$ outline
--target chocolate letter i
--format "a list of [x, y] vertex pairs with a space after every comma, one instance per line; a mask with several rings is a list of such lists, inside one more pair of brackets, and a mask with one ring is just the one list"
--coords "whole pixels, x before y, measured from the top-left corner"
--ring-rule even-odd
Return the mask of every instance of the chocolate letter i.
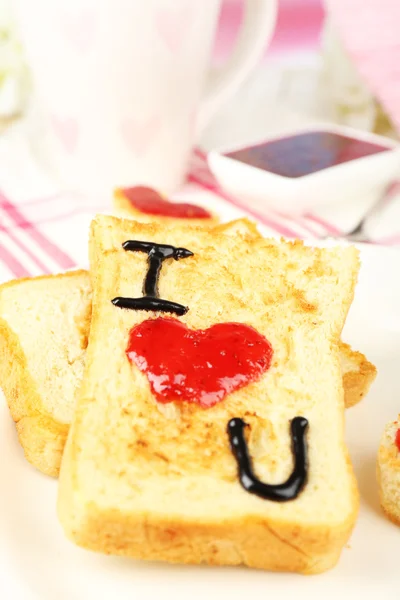
[[187, 312], [188, 308], [178, 303], [159, 298], [158, 287], [158, 280], [162, 265], [164, 260], [171, 258], [177, 260], [194, 255], [192, 252], [184, 248], [178, 248], [173, 246], [148, 242], [131, 240], [124, 242], [123, 247], [125, 251], [138, 251], [148, 253], [148, 270], [144, 281], [143, 290], [144, 297], [138, 298], [132, 298], [116, 297], [111, 301], [117, 307], [137, 310], [158, 311], [175, 313], [180, 316]]

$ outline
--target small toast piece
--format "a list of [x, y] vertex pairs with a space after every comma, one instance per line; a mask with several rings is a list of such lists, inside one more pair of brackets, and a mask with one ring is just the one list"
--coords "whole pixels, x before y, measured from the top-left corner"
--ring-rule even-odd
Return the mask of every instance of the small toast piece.
[[[343, 394], [338, 347], [338, 340], [351, 302], [359, 266], [358, 253], [354, 248], [323, 249], [306, 247], [302, 244], [260, 239], [250, 240], [206, 230], [181, 229], [98, 216], [91, 226], [90, 254], [93, 289], [93, 310], [84, 376], [61, 466], [58, 502], [59, 518], [68, 537], [79, 545], [96, 551], [171, 562], [244, 565], [267, 569], [311, 573], [318, 573], [335, 565], [353, 527], [358, 509], [358, 491], [344, 441]], [[164, 264], [159, 283], [161, 297], [189, 306], [189, 311], [178, 319], [192, 329], [205, 329], [216, 323], [239, 322], [252, 326], [269, 340], [274, 352], [272, 367], [257, 380], [227, 396], [223, 401], [206, 410], [195, 404], [176, 402], [163, 406], [153, 398], [146, 376], [128, 361], [126, 350], [131, 328], [160, 314], [119, 308], [110, 301], [116, 296], [140, 298], [148, 260], [143, 252], [126, 252], [121, 245], [129, 239], [188, 248], [194, 256]], [[307, 418], [308, 473], [306, 485], [295, 499], [280, 503], [248, 493], [239, 483], [237, 467], [229, 442], [227, 427], [230, 418], [242, 418], [249, 426], [248, 444], [258, 477], [274, 485], [286, 480], [293, 468], [289, 422], [298, 415]]]
[[381, 441], [378, 453], [377, 468], [377, 475], [381, 505], [387, 517], [396, 524], [400, 526], [400, 451], [396, 441], [396, 436], [400, 426], [400, 414], [398, 419], [386, 425]]
[[343, 378], [343, 383], [346, 408], [350, 408], [362, 400], [367, 394], [372, 384], [376, 377], [377, 373], [376, 367], [366, 359], [366, 357], [360, 352], [355, 351], [346, 343], [339, 341], [341, 369]]
[[[129, 199], [128, 195], [130, 190], [125, 190], [121, 188], [117, 188], [114, 192], [113, 201], [113, 205], [114, 211], [118, 217], [131, 218], [140, 222], [158, 222], [167, 225], [174, 225], [176, 224], [200, 227], [214, 227], [219, 221], [217, 215], [208, 211], [209, 217], [195, 218], [196, 217], [184, 218], [179, 218], [176, 216], [168, 216], [161, 214], [153, 214], [141, 210]], [[168, 207], [173, 207], [174, 203], [165, 198], [157, 192], [149, 188], [139, 188], [132, 188], [132, 189], [143, 190], [144, 194], [156, 195], [160, 196], [160, 200]], [[204, 211], [201, 207], [189, 204], [185, 204], [186, 210], [189, 214], [196, 214], [197, 210]]]
[[[64, 356], [68, 356], [79, 340], [82, 349], [86, 348], [89, 332], [91, 308], [91, 292], [89, 274], [85, 271], [75, 271], [64, 274], [14, 280], [0, 286], [0, 384], [3, 389], [13, 417], [16, 422], [20, 441], [29, 462], [45, 474], [58, 477], [62, 454], [73, 412], [75, 394], [80, 385], [85, 351], [80, 354], [79, 360], [65, 364]], [[346, 409], [365, 396], [377, 370], [361, 353], [351, 350], [347, 344], [339, 343], [344, 388], [344, 398]], [[245, 218], [217, 226], [217, 230], [230, 235], [259, 236], [256, 225]], [[41, 354], [32, 354], [32, 331], [36, 339], [41, 340]], [[57, 327], [49, 327], [49, 321], [43, 318], [44, 312], [48, 315], [57, 315]], [[63, 419], [59, 420], [59, 405], [65, 411]], [[47, 391], [57, 389], [57, 395], [49, 395]], [[44, 351], [46, 355], [46, 363], [41, 359]], [[56, 349], [63, 347], [61, 357]], [[60, 306], [69, 307], [60, 312]], [[56, 403], [53, 411], [52, 402]], [[43, 370], [44, 363], [48, 367]]]
[[82, 378], [91, 314], [91, 295], [90, 280], [87, 271], [76, 271], [54, 276], [46, 276], [11, 281], [0, 286], [0, 383], [8, 403], [12, 417], [15, 421], [20, 442], [24, 450], [27, 460], [44, 473], [53, 476], [58, 475], [61, 458], [74, 408], [76, 392]]

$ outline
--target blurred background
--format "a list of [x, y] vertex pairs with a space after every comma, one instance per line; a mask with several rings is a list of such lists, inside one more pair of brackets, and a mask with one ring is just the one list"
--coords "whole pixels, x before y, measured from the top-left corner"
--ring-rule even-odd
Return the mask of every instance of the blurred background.
[[[380, 243], [400, 243], [400, 155], [397, 144], [400, 127], [400, 0], [209, 0], [202, 2], [181, 0], [0, 0], [0, 212], [17, 205], [29, 224], [39, 224], [51, 238], [65, 236], [65, 249], [71, 243], [66, 220], [76, 228], [79, 214], [111, 209], [113, 188], [148, 185], [177, 200], [201, 203], [226, 219], [248, 214], [266, 226], [265, 233], [301, 237], [349, 236], [356, 230], [360, 239]], [[250, 145], [299, 130], [333, 126], [350, 128], [350, 134], [390, 145], [381, 157], [358, 163], [354, 160], [314, 180], [318, 186], [301, 190], [302, 178], [293, 181], [291, 199], [281, 191], [279, 179], [262, 179], [239, 174], [237, 165], [219, 176], [209, 160], [214, 151]], [[27, 221], [12, 217], [19, 227]], [[82, 236], [82, 248], [86, 248], [86, 234]], [[78, 225], [86, 232], [87, 222]], [[54, 219], [60, 218], [58, 231]]]
[[[274, 133], [299, 122], [331, 121], [395, 137], [396, 133], [389, 116], [361, 74], [356, 58], [344, 47], [339, 28], [335, 27], [335, 15], [331, 15], [329, 4], [321, 0], [279, 0], [276, 27], [271, 41], [266, 44], [261, 61], [236, 93], [213, 118], [202, 135], [202, 145], [207, 148], [240, 140], [253, 139], [255, 135]], [[28, 62], [25, 55], [17, 25], [13, 0], [0, 0], [0, 118], [2, 128], [21, 116], [28, 107], [32, 89]], [[243, 10], [243, 0], [223, 0], [212, 56], [213, 65], [219, 67], [231, 53], [241, 22]], [[347, 12], [347, 19], [355, 31], [360, 27], [356, 10], [339, 1], [336, 8]]]

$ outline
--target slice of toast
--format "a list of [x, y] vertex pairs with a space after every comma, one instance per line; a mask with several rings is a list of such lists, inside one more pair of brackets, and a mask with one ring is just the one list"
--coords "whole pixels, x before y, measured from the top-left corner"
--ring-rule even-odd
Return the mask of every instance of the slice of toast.
[[[89, 332], [91, 305], [91, 294], [89, 274], [85, 271], [77, 271], [64, 274], [25, 279], [14, 280], [0, 286], [0, 385], [3, 389], [13, 417], [16, 422], [20, 440], [29, 461], [43, 473], [58, 477], [62, 454], [73, 412], [75, 394], [80, 384], [83, 371], [84, 354]], [[354, 351], [346, 344], [339, 342], [343, 378], [345, 407], [351, 406], [365, 396], [376, 373], [376, 369], [361, 353]], [[256, 225], [244, 218], [216, 227], [220, 231], [230, 235], [259, 236]], [[46, 354], [46, 363], [42, 359], [43, 354], [32, 353], [32, 328], [36, 339], [40, 339]], [[65, 359], [77, 344], [83, 351], [72, 364]], [[43, 317], [44, 311], [51, 317], [57, 318], [58, 327]], [[59, 407], [65, 412], [60, 420]], [[61, 356], [57, 349], [63, 348]], [[51, 394], [55, 388], [58, 394]]]
[[382, 437], [378, 453], [377, 468], [377, 475], [381, 505], [388, 518], [396, 524], [400, 526], [400, 449], [397, 443], [397, 434], [400, 428], [400, 414], [397, 420], [387, 424]]
[[76, 391], [82, 379], [91, 313], [91, 292], [89, 274], [85, 271], [75, 271], [55, 276], [47, 276], [10, 281], [0, 286], [0, 383], [8, 403], [12, 416], [16, 422], [19, 439], [28, 460], [41, 471], [52, 476], [57, 476], [66, 439], [74, 408]]
[[[144, 222], [157, 222], [162, 223], [168, 226], [177, 224], [190, 226], [203, 227], [213, 227], [220, 221], [217, 215], [208, 211], [209, 217], [195, 218], [196, 217], [184, 218], [178, 218], [175, 216], [167, 216], [160, 214], [152, 214], [138, 209], [130, 200], [124, 189], [118, 188], [114, 191], [113, 200], [113, 208], [116, 215], [125, 218], [131, 218], [137, 221]], [[187, 208], [189, 213], [196, 211], [198, 207], [194, 205], [187, 204], [183, 205]], [[173, 206], [174, 203], [170, 202], [167, 198], [160, 196], [168, 206]], [[154, 193], [154, 190], [145, 187], [144, 189]]]
[[[245, 564], [252, 567], [308, 573], [320, 572], [335, 565], [355, 523], [358, 506], [357, 488], [344, 441], [343, 397], [338, 341], [352, 298], [358, 270], [358, 254], [354, 248], [319, 249], [292, 243], [227, 236], [217, 232], [172, 228], [101, 216], [92, 223], [90, 247], [93, 305], [85, 372], [61, 466], [58, 503], [59, 516], [67, 536], [80, 545], [98, 551], [173, 562], [223, 564]], [[160, 314], [120, 308], [121, 298], [141, 298], [148, 257], [143, 252], [127, 251], [121, 245], [131, 239], [188, 249], [194, 254], [182, 260], [165, 260], [159, 283], [161, 297], [190, 308], [186, 314], [177, 318], [193, 331], [229, 321], [246, 324], [268, 339], [274, 351], [271, 368], [250, 384], [235, 391], [208, 410], [194, 403], [174, 401], [168, 411], [151, 393], [147, 376], [129, 362], [126, 351], [131, 328], [155, 319]], [[304, 462], [301, 440], [293, 441], [297, 465], [288, 483], [301, 476], [301, 485], [281, 503], [244, 490], [250, 481], [246, 466], [239, 483], [235, 435], [229, 439], [228, 429], [242, 420], [248, 424], [247, 444], [259, 478], [276, 490], [293, 470], [290, 428], [296, 425], [310, 423], [306, 438], [308, 461]]]

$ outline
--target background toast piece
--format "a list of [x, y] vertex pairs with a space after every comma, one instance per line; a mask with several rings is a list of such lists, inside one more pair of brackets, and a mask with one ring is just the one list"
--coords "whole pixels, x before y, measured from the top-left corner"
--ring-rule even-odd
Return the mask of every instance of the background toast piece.
[[212, 212], [210, 218], [182, 218], [170, 217], [159, 215], [152, 215], [141, 211], [134, 207], [129, 200], [124, 194], [122, 189], [115, 189], [113, 196], [113, 205], [114, 211], [119, 217], [135, 219], [136, 221], [148, 223], [154, 222], [162, 223], [168, 226], [177, 224], [181, 226], [211, 227], [215, 226], [219, 221], [219, 217]]
[[[89, 274], [85, 271], [76, 271], [64, 274], [17, 280], [0, 285], [0, 382], [17, 426], [20, 442], [30, 463], [46, 474], [58, 477], [62, 454], [73, 412], [72, 398], [80, 385], [84, 354], [75, 366], [68, 366], [77, 376], [72, 390], [69, 378], [64, 376], [64, 369], [59, 367], [58, 354], [53, 351], [54, 345], [65, 344], [65, 356], [80, 338], [82, 347], [86, 347], [89, 333], [89, 318], [85, 317], [91, 313], [91, 296]], [[363, 354], [354, 351], [346, 344], [339, 342], [344, 388], [344, 400], [346, 408], [361, 400], [366, 394], [376, 374], [376, 370]], [[64, 332], [61, 341], [58, 327], [51, 330], [47, 327], [46, 321], [40, 320], [43, 310], [41, 302], [32, 302], [31, 290], [40, 295], [45, 288], [47, 313], [53, 316], [63, 300], [69, 305], [74, 298], [79, 298], [77, 306], [76, 318], [71, 319], [70, 311], [61, 311], [58, 322]], [[58, 421], [50, 406], [50, 413], [46, 408], [46, 396], [41, 399], [41, 391], [46, 388], [48, 376], [56, 380], [50, 387], [60, 389], [58, 394], [53, 400], [68, 407], [63, 422]], [[244, 218], [216, 227], [219, 231], [232, 235], [259, 235], [255, 224]], [[46, 353], [47, 372], [36, 368], [36, 362], [31, 360], [30, 350], [31, 328], [33, 322], [36, 337], [42, 341], [41, 353]], [[29, 325], [24, 329], [18, 327], [22, 312], [25, 324], [29, 319]]]
[[346, 408], [352, 407], [359, 402], [365, 397], [377, 375], [377, 371], [375, 366], [367, 360], [365, 356], [360, 352], [355, 351], [347, 344], [341, 341], [339, 343], [341, 369], [343, 378], [344, 396], [345, 404]]
[[[261, 239], [249, 241], [213, 232], [171, 229], [99, 216], [92, 226], [91, 265], [94, 284], [92, 321], [84, 377], [61, 466], [58, 506], [60, 520], [67, 535], [78, 544], [97, 551], [177, 562], [223, 564], [246, 564], [254, 567], [310, 573], [322, 572], [335, 564], [355, 522], [359, 498], [343, 437], [343, 392], [337, 343], [352, 297], [358, 270], [358, 254], [354, 248], [319, 249]], [[182, 246], [194, 252], [194, 257], [164, 265], [160, 280], [160, 295], [191, 307], [181, 320], [193, 328], [205, 328], [216, 322], [237, 321], [252, 325], [270, 341], [274, 350], [273, 366], [260, 380], [232, 394], [207, 411], [193, 404], [174, 403], [175, 411], [164, 411], [151, 395], [146, 377], [130, 364], [125, 353], [130, 328], [155, 314], [117, 309], [110, 301], [117, 295], [140, 297], [148, 259], [143, 253], [125, 252], [121, 244], [130, 238]], [[242, 416], [249, 425], [249, 446], [259, 478], [272, 484], [285, 480], [293, 467], [288, 422], [298, 414], [308, 418], [309, 475], [307, 484], [296, 500], [284, 504], [263, 500], [242, 490], [225, 429], [230, 418]]]
[[82, 378], [91, 312], [91, 297], [90, 280], [86, 271], [75, 271], [56, 276], [47, 276], [11, 281], [0, 286], [0, 382], [16, 425], [20, 442], [29, 461], [41, 471], [52, 476], [57, 476], [64, 446], [74, 408], [76, 391]]
[[400, 451], [396, 444], [396, 434], [400, 426], [400, 414], [397, 420], [386, 425], [381, 441], [378, 453], [377, 468], [377, 475], [381, 505], [387, 517], [396, 524], [400, 526]]

